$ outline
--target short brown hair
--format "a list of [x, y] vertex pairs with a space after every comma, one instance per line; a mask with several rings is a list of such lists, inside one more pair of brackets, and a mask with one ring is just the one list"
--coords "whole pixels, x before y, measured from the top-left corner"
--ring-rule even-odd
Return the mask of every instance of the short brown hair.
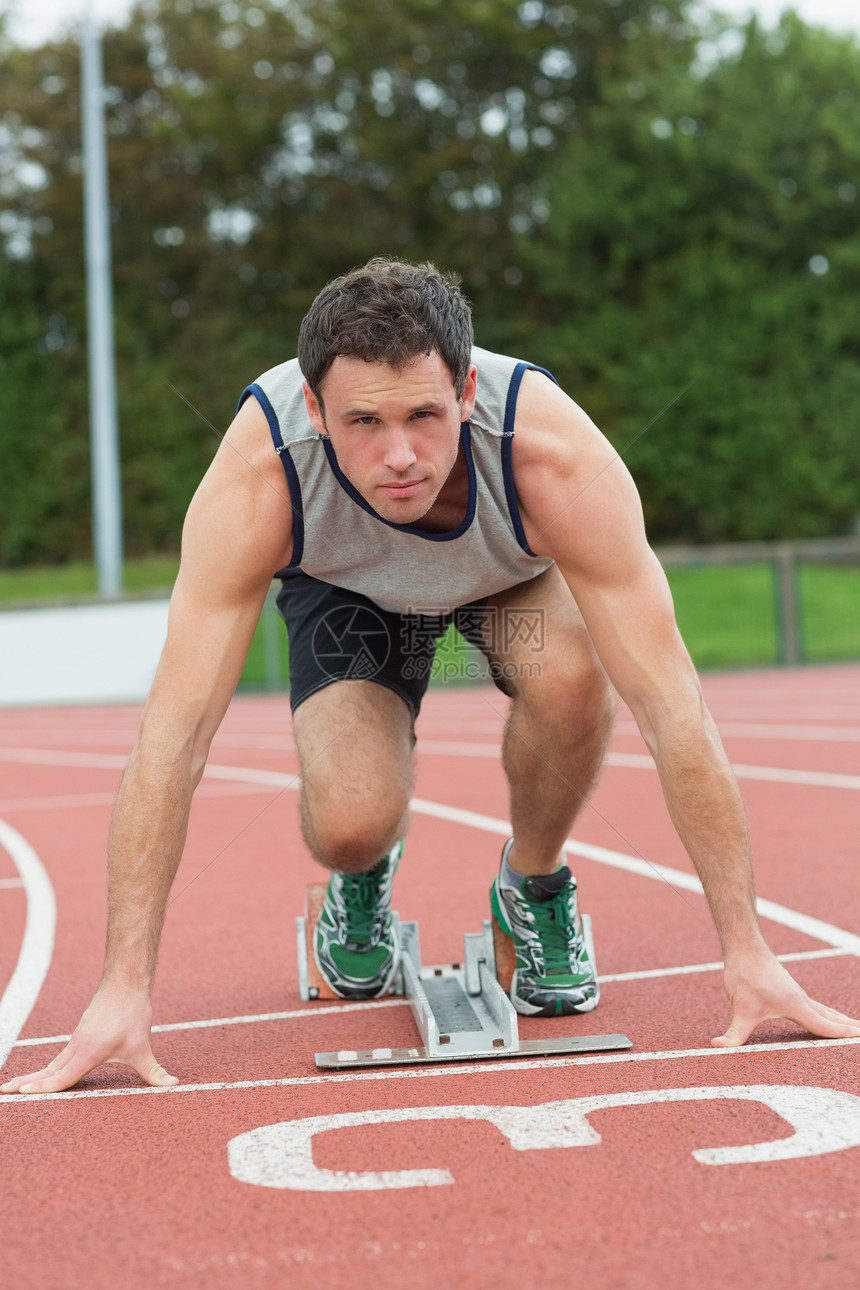
[[437, 351], [450, 371], [458, 399], [462, 396], [471, 360], [473, 337], [470, 305], [460, 290], [457, 275], [440, 273], [431, 263], [411, 264], [379, 256], [328, 283], [316, 297], [301, 324], [298, 342], [298, 359], [303, 375], [318, 399], [323, 379], [337, 356], [352, 356], [400, 369], [420, 356]]

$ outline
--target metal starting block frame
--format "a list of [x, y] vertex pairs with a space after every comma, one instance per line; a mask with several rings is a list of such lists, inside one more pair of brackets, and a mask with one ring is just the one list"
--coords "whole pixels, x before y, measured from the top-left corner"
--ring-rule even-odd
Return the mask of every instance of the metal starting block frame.
[[[339, 1070], [348, 1068], [623, 1050], [634, 1046], [624, 1034], [595, 1035], [521, 1040], [518, 1033], [518, 1016], [507, 993], [514, 967], [514, 945], [494, 921], [484, 920], [482, 932], [464, 934], [464, 962], [438, 966], [422, 966], [417, 922], [401, 922], [396, 912], [392, 916], [401, 949], [398, 968], [389, 994], [407, 997], [421, 1041], [420, 1046], [396, 1049], [344, 1050], [314, 1055], [318, 1068]], [[297, 918], [297, 944], [301, 999], [337, 999], [318, 971], [313, 952], [313, 937], [326, 886], [315, 883], [307, 888], [305, 916]], [[592, 965], [595, 960], [590, 916], [582, 915], [583, 932]]]

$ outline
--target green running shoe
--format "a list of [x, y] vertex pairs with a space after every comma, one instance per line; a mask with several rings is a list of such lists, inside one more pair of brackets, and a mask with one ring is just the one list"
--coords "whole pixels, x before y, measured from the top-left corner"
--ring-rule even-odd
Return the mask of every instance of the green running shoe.
[[392, 883], [403, 849], [401, 841], [368, 872], [351, 874], [336, 872], [332, 874], [317, 925], [314, 950], [317, 966], [334, 993], [344, 999], [367, 999], [382, 996], [388, 991], [395, 974], [399, 959], [399, 945], [391, 914]]
[[599, 984], [585, 944], [577, 904], [576, 884], [567, 865], [551, 875], [526, 877], [519, 887], [506, 884], [503, 880], [506, 859], [513, 844], [511, 839], [503, 850], [500, 872], [491, 889], [491, 908], [503, 932], [513, 939], [516, 956], [516, 966], [511, 985], [510, 997], [517, 1012], [524, 1015], [549, 1017], [585, 1013], [594, 1009], [599, 1001]]

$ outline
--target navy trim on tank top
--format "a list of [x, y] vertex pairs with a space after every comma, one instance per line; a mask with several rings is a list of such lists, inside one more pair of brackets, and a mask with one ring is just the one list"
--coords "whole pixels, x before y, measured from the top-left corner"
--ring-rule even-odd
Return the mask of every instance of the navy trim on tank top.
[[525, 553], [535, 558], [542, 558], [529, 547], [520, 513], [513, 474], [512, 451], [517, 400], [521, 381], [526, 371], [537, 371], [547, 376], [553, 383], [558, 384], [552, 373], [540, 367], [523, 362], [518, 364], [511, 378], [508, 391], [501, 444], [501, 462], [506, 498], [514, 531], [518, 544]]
[[284, 444], [277, 416], [266, 394], [258, 384], [254, 383], [244, 390], [240, 398], [237, 410], [241, 408], [249, 395], [254, 395], [265, 414], [274, 446], [284, 470], [289, 490], [293, 522], [293, 547], [290, 561], [284, 568], [295, 568], [299, 566], [303, 555], [304, 539], [304, 529], [301, 488], [296, 468]]
[[380, 522], [398, 531], [432, 541], [447, 541], [458, 538], [470, 527], [475, 515], [477, 492], [475, 470], [471, 447], [471, 436], [469, 424], [464, 422], [461, 426], [461, 440], [467, 465], [469, 492], [466, 513], [462, 522], [454, 529], [446, 533], [434, 533], [422, 531], [410, 525], [398, 524], [387, 520], [378, 514], [354, 487], [340, 469], [333, 446], [330, 439], [322, 438], [329, 464], [338, 482], [351, 499], [366, 512]]

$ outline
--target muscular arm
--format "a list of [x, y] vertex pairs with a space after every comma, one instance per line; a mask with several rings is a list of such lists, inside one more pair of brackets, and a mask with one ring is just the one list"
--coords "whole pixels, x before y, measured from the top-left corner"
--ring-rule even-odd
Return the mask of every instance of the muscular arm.
[[628, 705], [655, 760], [670, 815], [700, 877], [722, 947], [734, 1019], [717, 1044], [744, 1043], [757, 1023], [769, 1017], [789, 1016], [816, 1033], [837, 1036], [860, 1034], [859, 1024], [810, 1001], [768, 951], [757, 920], [747, 826], [739, 789], [713, 720], [705, 704], [697, 675], [676, 626], [670, 592], [662, 569], [647, 544], [638, 495], [624, 464], [583, 412], [545, 378], [532, 372], [524, 379], [517, 416], [515, 470], [526, 532], [533, 551], [554, 557], [582, 613], [599, 656], [613, 684]]
[[167, 899], [183, 850], [192, 795], [202, 775], [209, 747], [237, 684], [274, 570], [288, 562], [292, 528], [289, 500], [279, 462], [273, 453], [262, 409], [250, 398], [236, 419], [190, 505], [183, 532], [181, 567], [171, 602], [167, 639], [115, 806], [109, 847], [109, 912], [107, 945], [102, 980], [68, 1046], [45, 1070], [9, 1082], [1, 1091], [47, 1092], [69, 1087], [103, 1061], [125, 1061], [152, 1085], [175, 1082], [156, 1061], [150, 1048], [150, 991]]

